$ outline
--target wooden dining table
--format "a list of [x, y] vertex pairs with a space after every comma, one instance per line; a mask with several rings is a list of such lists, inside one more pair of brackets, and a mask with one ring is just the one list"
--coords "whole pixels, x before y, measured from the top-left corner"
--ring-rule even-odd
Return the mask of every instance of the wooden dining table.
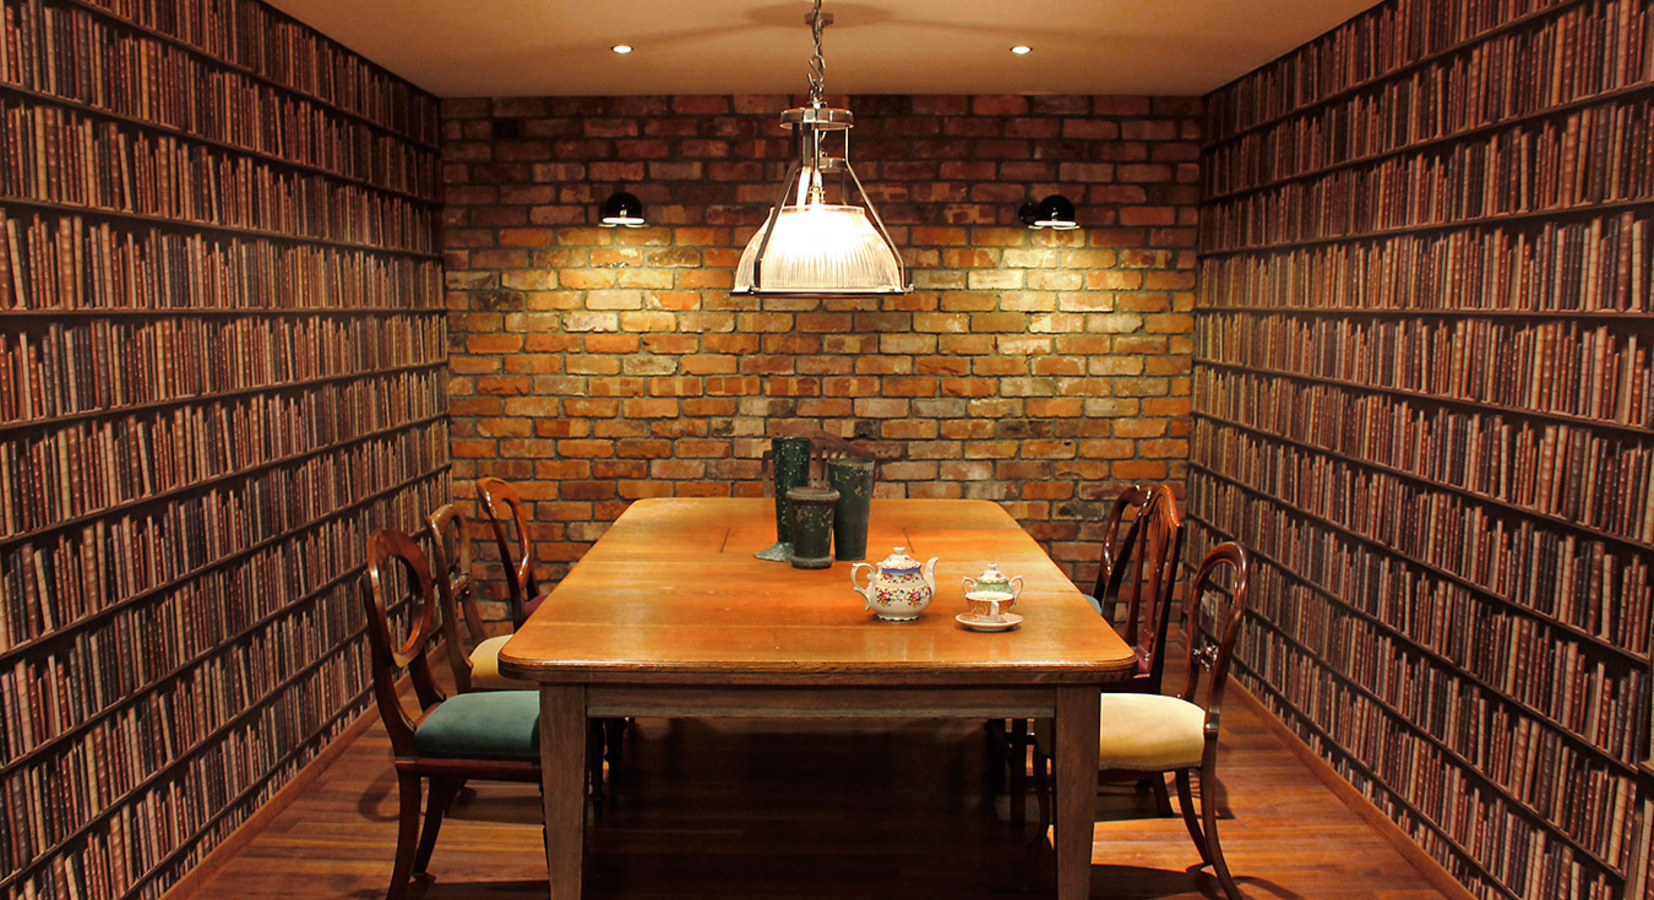
[[[876, 563], [898, 545], [921, 561], [937, 556], [935, 599], [915, 622], [879, 621], [850, 584], [850, 561], [815, 571], [753, 557], [775, 539], [774, 501], [760, 498], [662, 498], [636, 501], [617, 519], [505, 646], [499, 656], [502, 673], [540, 684], [540, 742], [550, 897], [575, 900], [581, 896], [585, 822], [586, 722], [589, 717], [840, 717], [1045, 718], [1054, 719], [1057, 883], [1059, 900], [1079, 900], [1089, 895], [1100, 689], [1134, 670], [1133, 652], [1093, 610], [1037, 543], [997, 503], [954, 499], [874, 499], [869, 527], [868, 560]], [[961, 582], [991, 562], [1024, 585], [1012, 611], [1024, 619], [1012, 630], [986, 633], [967, 629], [955, 616], [967, 612]]]

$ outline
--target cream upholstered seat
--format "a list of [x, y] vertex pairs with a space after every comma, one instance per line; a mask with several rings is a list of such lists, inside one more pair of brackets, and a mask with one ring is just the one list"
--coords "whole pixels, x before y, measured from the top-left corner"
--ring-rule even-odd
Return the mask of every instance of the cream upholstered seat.
[[472, 688], [480, 690], [511, 690], [539, 687], [535, 683], [508, 678], [500, 674], [498, 657], [501, 649], [513, 635], [505, 634], [487, 638], [478, 644], [467, 656], [470, 669], [470, 683]]
[[[1217, 831], [1215, 792], [1221, 706], [1236, 638], [1246, 609], [1249, 563], [1245, 551], [1235, 543], [1223, 543], [1207, 554], [1191, 582], [1183, 618], [1189, 678], [1179, 697], [1142, 693], [1104, 693], [1100, 698], [1099, 781], [1148, 776], [1164, 790], [1165, 773], [1175, 776], [1182, 818], [1204, 862], [1211, 865], [1227, 899], [1243, 900], [1224, 859]], [[1052, 746], [1050, 722], [1041, 720], [1035, 726], [1034, 759], [1043, 825], [1053, 818], [1049, 773]], [[1225, 567], [1233, 571], [1226, 591], [1213, 581], [1216, 573]], [[1199, 816], [1195, 811], [1193, 784], [1197, 772], [1200, 786]]]
[[1141, 771], [1160, 771], [1199, 765], [1204, 748], [1205, 711], [1197, 705], [1176, 697], [1157, 695], [1103, 693], [1101, 700], [1101, 721], [1107, 724], [1099, 730], [1099, 768]]

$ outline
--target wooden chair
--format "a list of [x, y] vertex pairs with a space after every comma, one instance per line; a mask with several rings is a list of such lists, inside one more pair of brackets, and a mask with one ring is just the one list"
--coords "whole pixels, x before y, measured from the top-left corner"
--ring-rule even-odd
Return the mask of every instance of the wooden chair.
[[506, 678], [499, 673], [498, 654], [512, 634], [489, 635], [476, 603], [473, 576], [474, 548], [465, 517], [456, 504], [450, 503], [440, 507], [426, 518], [433, 543], [430, 556], [442, 617], [442, 626], [447, 652], [457, 689], [462, 693], [474, 690], [535, 689], [534, 683]]
[[[513, 629], [520, 628], [527, 617], [543, 600], [534, 571], [534, 558], [520, 495], [507, 481], [493, 477], [485, 477], [476, 481], [479, 506], [489, 522], [498, 547], [502, 564], [505, 568], [508, 591], [508, 606]], [[508, 532], [514, 524], [515, 540], [509, 537]]]
[[[1120, 588], [1124, 586], [1120, 580], [1112, 580], [1120, 561], [1130, 559], [1132, 550], [1142, 534], [1142, 526], [1153, 496], [1153, 488], [1134, 484], [1122, 490], [1111, 506], [1102, 537], [1098, 575], [1092, 592], [1082, 596], [1112, 624], [1120, 624], [1117, 611], [1121, 603]], [[1123, 536], [1120, 531], [1123, 524], [1127, 528]]]
[[[1129, 680], [1109, 685], [1109, 690], [1159, 694], [1161, 688], [1169, 618], [1183, 538], [1183, 526], [1171, 488], [1162, 485], [1151, 488], [1132, 485], [1115, 498], [1105, 527], [1097, 587], [1086, 598], [1116, 629], [1137, 655], [1137, 673]], [[1029, 745], [1027, 720], [1012, 720], [1008, 723], [988, 725], [1006, 755], [1010, 776], [1008, 790], [1012, 825], [1023, 824], [1026, 792], [1026, 763]], [[1155, 803], [1162, 815], [1171, 816], [1172, 807], [1164, 779], [1142, 781], [1142, 785], [1154, 793]], [[1127, 528], [1123, 537], [1118, 536], [1122, 524]]]
[[[1182, 819], [1205, 864], [1210, 864], [1228, 900], [1243, 900], [1223, 856], [1217, 829], [1217, 758], [1222, 704], [1238, 631], [1248, 605], [1249, 558], [1242, 547], [1230, 541], [1211, 549], [1195, 574], [1183, 616], [1188, 680], [1180, 696], [1133, 693], [1103, 693], [1100, 700], [1099, 779], [1136, 779], [1148, 775], [1163, 784], [1167, 772], [1174, 775]], [[1051, 737], [1048, 722], [1036, 727], [1035, 768], [1043, 825], [1051, 821], [1050, 759]], [[1191, 778], [1199, 772], [1200, 810], [1196, 815]], [[1227, 590], [1213, 579], [1223, 568], [1232, 572]]]
[[[375, 698], [392, 746], [399, 789], [399, 825], [396, 855], [386, 900], [399, 900], [406, 895], [409, 875], [425, 872], [447, 807], [467, 779], [478, 779], [540, 783], [538, 739], [539, 699], [536, 691], [473, 692], [447, 697], [435, 682], [427, 651], [438, 630], [431, 575], [424, 552], [404, 533], [387, 529], [376, 532], [369, 540], [367, 582], [363, 591]], [[402, 598], [392, 596], [397, 579], [391, 566], [399, 566], [406, 585], [408, 636], [400, 642], [392, 635], [388, 612]], [[397, 690], [397, 674], [405, 668], [409, 672], [418, 709], [410, 714]], [[423, 784], [428, 778], [431, 788], [420, 827]]]

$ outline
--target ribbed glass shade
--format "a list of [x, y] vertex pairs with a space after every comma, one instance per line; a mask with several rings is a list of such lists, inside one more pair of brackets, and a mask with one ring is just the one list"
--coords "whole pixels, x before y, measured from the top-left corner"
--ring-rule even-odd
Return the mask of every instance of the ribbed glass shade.
[[[758, 293], [900, 293], [906, 290], [895, 253], [876, 229], [861, 206], [812, 204], [782, 207], [765, 250]], [[765, 235], [762, 229], [747, 244], [736, 270], [734, 292], [754, 293], [754, 263]]]

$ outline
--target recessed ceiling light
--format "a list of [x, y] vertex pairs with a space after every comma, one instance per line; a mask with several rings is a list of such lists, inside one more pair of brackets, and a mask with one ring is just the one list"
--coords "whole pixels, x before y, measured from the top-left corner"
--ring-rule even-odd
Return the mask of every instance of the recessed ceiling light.
[[633, 50], [633, 46], [626, 44], [616, 44], [611, 47], [611, 49], [614, 53], [623, 55], [631, 53]]
[[1010, 52], [1017, 55], [1025, 55], [1031, 52], [1032, 48], [1027, 45], [1017, 45], [1010, 48]]

